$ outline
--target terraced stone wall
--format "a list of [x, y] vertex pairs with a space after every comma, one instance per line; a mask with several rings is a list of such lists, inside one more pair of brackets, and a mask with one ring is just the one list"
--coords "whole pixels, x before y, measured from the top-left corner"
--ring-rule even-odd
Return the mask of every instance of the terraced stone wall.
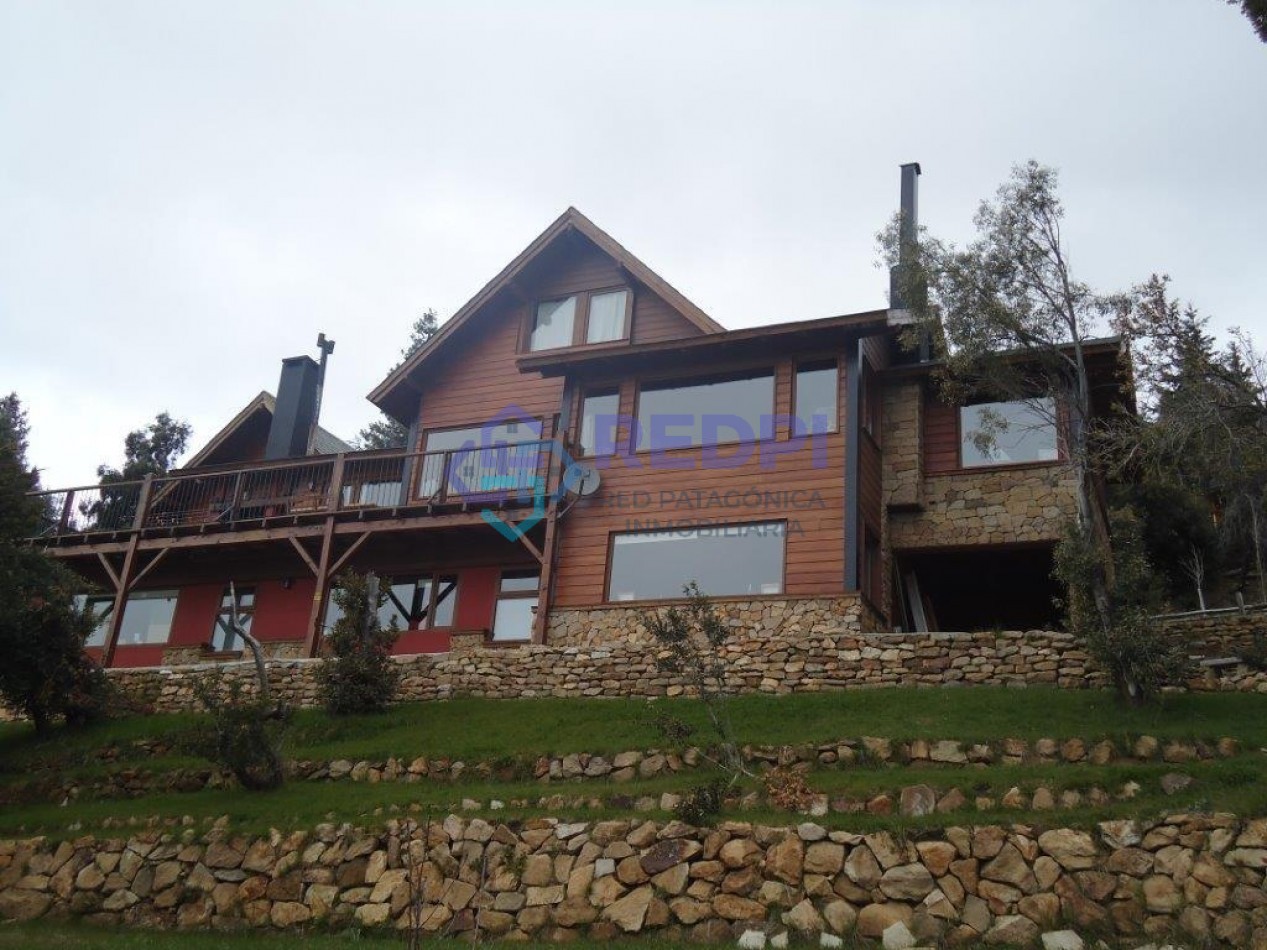
[[[789, 931], [883, 939], [886, 947], [921, 943], [1033, 945], [1046, 933], [1068, 925], [1089, 932], [1239, 947], [1267, 945], [1267, 820], [1242, 821], [1231, 815], [1175, 815], [1149, 822], [1109, 821], [1091, 830], [1032, 825], [953, 827], [914, 839], [828, 830], [810, 821], [788, 829], [728, 821], [714, 829], [648, 821], [566, 822], [547, 818], [506, 825], [452, 816], [431, 823], [391, 821], [378, 833], [334, 825], [248, 840], [217, 829], [151, 830], [104, 840], [89, 836], [57, 843], [39, 839], [0, 842], [0, 917], [19, 920], [71, 915], [99, 924], [164, 928], [410, 927], [411, 918], [424, 933], [561, 941], [582, 934], [598, 940], [645, 933], [667, 941], [722, 941], [743, 937], [749, 946]], [[410, 918], [417, 897], [422, 911]]]

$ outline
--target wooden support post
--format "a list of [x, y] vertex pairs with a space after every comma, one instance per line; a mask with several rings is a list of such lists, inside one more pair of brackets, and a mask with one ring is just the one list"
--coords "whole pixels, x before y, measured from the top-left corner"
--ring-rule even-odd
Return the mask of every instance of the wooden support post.
[[304, 655], [311, 657], [316, 655], [320, 644], [320, 634], [329, 593], [328, 588], [330, 559], [334, 532], [334, 515], [327, 515], [323, 531], [321, 548], [316, 575], [316, 584], [304, 647]]
[[557, 560], [556, 547], [559, 497], [562, 493], [561, 488], [565, 460], [563, 446], [570, 425], [572, 390], [570, 385], [564, 387], [562, 413], [552, 419], [551, 458], [547, 467], [546, 492], [546, 502], [547, 510], [542, 551], [540, 555], [541, 567], [537, 608], [533, 623], [532, 640], [536, 643], [544, 643], [553, 593], [555, 565]]
[[330, 483], [327, 511], [332, 512], [339, 510], [342, 500], [341, 495], [345, 466], [345, 453], [338, 453], [334, 460]]
[[118, 580], [113, 607], [109, 622], [102, 658], [102, 666], [109, 668], [112, 664], [126, 606], [126, 602], [132, 578], [139, 541], [139, 534], [134, 532], [129, 541], [121, 570], [117, 576]]
[[107, 668], [112, 664], [130, 590], [135, 581], [135, 566], [141, 531], [145, 525], [153, 484], [153, 475], [147, 475], [141, 486], [131, 532], [122, 567], [115, 577], [117, 581], [114, 604], [103, 649], [102, 666]]

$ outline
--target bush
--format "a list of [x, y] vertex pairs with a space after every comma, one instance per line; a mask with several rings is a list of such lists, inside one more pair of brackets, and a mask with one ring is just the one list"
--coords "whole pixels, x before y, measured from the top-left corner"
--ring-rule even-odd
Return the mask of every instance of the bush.
[[[1154, 699], [1164, 685], [1183, 681], [1191, 664], [1180, 644], [1173, 642], [1151, 616], [1159, 604], [1157, 584], [1146, 557], [1140, 524], [1131, 509], [1116, 509], [1111, 513], [1112, 561], [1107, 566], [1095, 542], [1072, 525], [1056, 548], [1054, 574], [1066, 587], [1064, 606], [1069, 629], [1083, 639], [1091, 655], [1110, 676], [1120, 697], [1137, 705]], [[1095, 603], [1097, 585], [1107, 589], [1107, 603], [1103, 608]], [[1107, 583], [1097, 584], [1102, 576], [1107, 576]]]
[[284, 783], [284, 763], [281, 752], [285, 734], [291, 718], [291, 711], [282, 704], [273, 704], [257, 696], [248, 696], [238, 681], [232, 681], [226, 686], [217, 674], [199, 680], [195, 686], [196, 695], [212, 716], [210, 734], [200, 739], [201, 755], [229, 770], [246, 790], [257, 791], [275, 789]]
[[720, 814], [728, 784], [719, 778], [710, 782], [695, 786], [688, 790], [673, 810], [675, 817], [688, 824], [698, 826], [708, 824]]
[[38, 732], [46, 732], [58, 716], [74, 727], [104, 717], [109, 692], [103, 671], [84, 651], [84, 645], [96, 623], [91, 614], [76, 607], [73, 593], [83, 583], [64, 567], [38, 551], [0, 543], [0, 636], [0, 698], [30, 719]]
[[370, 590], [378, 581], [373, 576], [348, 573], [339, 578], [333, 595], [342, 612], [328, 639], [329, 655], [316, 674], [327, 709], [333, 716], [385, 711], [395, 697], [399, 684], [399, 671], [390, 657], [390, 651], [399, 634], [394, 617], [388, 628], [381, 627], [378, 609], [387, 601], [386, 586], [380, 587], [375, 598]]

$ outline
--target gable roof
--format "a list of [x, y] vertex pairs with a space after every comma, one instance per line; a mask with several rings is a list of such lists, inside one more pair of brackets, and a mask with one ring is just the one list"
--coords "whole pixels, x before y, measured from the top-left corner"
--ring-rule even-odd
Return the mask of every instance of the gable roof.
[[368, 399], [389, 414], [393, 394], [434, 354], [444, 346], [445, 342], [560, 237], [571, 231], [581, 234], [612, 258], [640, 283], [647, 287], [705, 334], [723, 332], [725, 328], [714, 320], [574, 207], [569, 207], [499, 273], [440, 327], [430, 340], [391, 373], [369, 394]]
[[[203, 463], [234, 434], [244, 426], [256, 413], [265, 412], [271, 417], [276, 410], [276, 398], [268, 391], [262, 391], [236, 414], [232, 420], [211, 438], [205, 446], [185, 463], [181, 468], [185, 469], [197, 467]], [[322, 455], [353, 451], [353, 447], [318, 425], [316, 430], [310, 455]]]

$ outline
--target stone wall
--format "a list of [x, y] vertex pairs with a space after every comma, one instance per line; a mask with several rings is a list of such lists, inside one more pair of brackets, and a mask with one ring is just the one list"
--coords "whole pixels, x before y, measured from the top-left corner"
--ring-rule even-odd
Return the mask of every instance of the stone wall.
[[312, 830], [248, 839], [221, 830], [141, 833], [104, 840], [89, 836], [56, 844], [40, 839], [0, 842], [0, 917], [22, 920], [71, 914], [97, 924], [186, 928], [409, 927], [412, 897], [421, 897], [420, 931], [433, 934], [565, 940], [583, 933], [598, 941], [644, 932], [666, 942], [744, 939], [744, 945], [765, 945], [766, 937], [794, 932], [883, 938], [886, 946], [977, 942], [1025, 946], [1063, 925], [1103, 933], [1249, 947], [1267, 946], [1267, 820], [1242, 821], [1231, 815], [1177, 815], [1150, 822], [1104, 821], [1094, 831], [1029, 825], [953, 827], [913, 840], [828, 830], [810, 821], [788, 829], [730, 822], [708, 830], [677, 822], [532, 820], [512, 825], [451, 816], [419, 827], [393, 820], [377, 833], [326, 824]]
[[1157, 617], [1158, 621], [1189, 645], [1193, 653], [1209, 657], [1240, 656], [1253, 649], [1255, 633], [1267, 638], [1267, 605], [1256, 605], [1242, 609], [1232, 608], [1201, 613], [1183, 613]]
[[[202, 645], [167, 647], [163, 653], [163, 665], [187, 665], [230, 662], [244, 655], [242, 651], [226, 654], [212, 654]], [[265, 656], [272, 659], [296, 659], [303, 656], [304, 642], [300, 639], [283, 641], [267, 640], [261, 641], [261, 649]]]
[[1066, 466], [1045, 465], [1025, 468], [995, 469], [924, 477], [919, 511], [891, 510], [888, 524], [890, 545], [893, 549], [938, 547], [983, 544], [1007, 544], [1058, 540], [1066, 522], [1075, 510], [1075, 478]]
[[[856, 594], [836, 597], [770, 597], [710, 598], [718, 613], [729, 626], [742, 633], [746, 639], [758, 641], [774, 637], [795, 638], [809, 635], [869, 632], [880, 629], [880, 619]], [[647, 609], [647, 604], [625, 607], [572, 608], [552, 610], [547, 624], [546, 644], [555, 647], [618, 645], [648, 645], [652, 639], [642, 619]]]
[[[1046, 631], [999, 634], [860, 634], [801, 629], [789, 634], [743, 629], [722, 650], [729, 667], [728, 683], [738, 692], [784, 693], [882, 686], [1002, 685], [1047, 684], [1075, 689], [1103, 685], [1102, 676], [1090, 669], [1087, 656], [1070, 634]], [[402, 668], [401, 701], [437, 700], [462, 695], [508, 698], [539, 696], [672, 696], [684, 692], [681, 682], [657, 669], [654, 652], [645, 642], [601, 642], [591, 646], [529, 646], [507, 649], [469, 644], [457, 637], [450, 653], [397, 658]], [[126, 692], [162, 712], [195, 709], [194, 683], [212, 670], [208, 666], [109, 670], [110, 677]], [[315, 675], [317, 660], [270, 661], [270, 681], [280, 698], [303, 707], [319, 704]], [[220, 676], [250, 684], [254, 666], [239, 662], [216, 668]]]

